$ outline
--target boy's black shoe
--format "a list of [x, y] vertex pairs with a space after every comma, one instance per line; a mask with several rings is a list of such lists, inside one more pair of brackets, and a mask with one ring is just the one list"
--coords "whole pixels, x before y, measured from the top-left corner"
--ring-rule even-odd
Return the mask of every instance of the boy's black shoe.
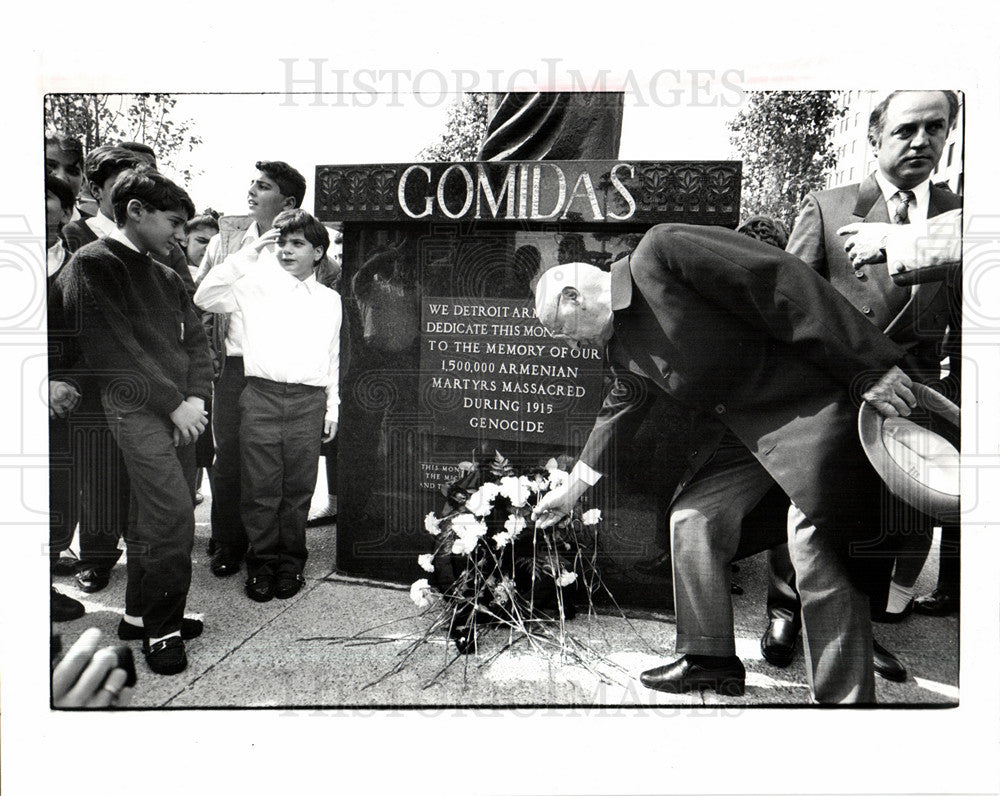
[[50, 596], [50, 613], [51, 621], [56, 622], [60, 622], [71, 621], [80, 618], [85, 615], [86, 611], [84, 605], [80, 602], [66, 595], [61, 594], [53, 586]]
[[[119, 638], [127, 641], [140, 640], [144, 638], [144, 628], [127, 622], [123, 618], [119, 624], [117, 633]], [[182, 639], [187, 640], [197, 637], [203, 632], [203, 623], [199, 620], [191, 618], [183, 618], [180, 630]]]
[[227, 577], [239, 572], [242, 563], [240, 557], [235, 554], [224, 546], [219, 546], [211, 559], [210, 570], [217, 577]]
[[65, 577], [71, 576], [75, 574], [80, 563], [79, 559], [71, 554], [63, 555], [53, 556], [51, 560], [50, 567], [51, 573], [56, 576]]
[[269, 573], [265, 572], [249, 578], [246, 583], [246, 592], [248, 597], [257, 602], [265, 602], [269, 601], [274, 597], [275, 587], [275, 578]]
[[182, 672], [187, 666], [187, 660], [183, 640], [178, 636], [171, 636], [151, 645], [145, 640], [143, 646], [143, 652], [150, 669], [155, 673], [163, 675], [170, 675]]
[[88, 567], [77, 573], [76, 579], [81, 590], [87, 593], [94, 593], [102, 590], [109, 584], [110, 578], [110, 571], [101, 568], [93, 567]]
[[275, 596], [279, 599], [289, 599], [298, 593], [304, 583], [304, 577], [300, 574], [279, 574], [277, 578], [275, 589]]

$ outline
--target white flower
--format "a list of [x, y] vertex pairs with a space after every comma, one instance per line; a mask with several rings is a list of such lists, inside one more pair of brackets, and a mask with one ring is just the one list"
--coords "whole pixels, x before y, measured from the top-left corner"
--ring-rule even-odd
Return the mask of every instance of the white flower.
[[552, 489], [557, 489], [568, 481], [569, 477], [569, 473], [558, 468], [554, 468], [549, 471], [549, 481]]
[[500, 487], [496, 484], [492, 482], [486, 482], [466, 501], [465, 508], [477, 516], [487, 516], [492, 510], [494, 500], [500, 492]]
[[425, 608], [430, 604], [429, 597], [431, 593], [431, 588], [427, 579], [423, 578], [414, 582], [410, 588], [410, 598], [418, 608]]
[[433, 572], [434, 570], [433, 558], [435, 557], [429, 553], [418, 556], [418, 564], [425, 572]]
[[435, 513], [432, 511], [426, 515], [424, 522], [425, 530], [432, 535], [438, 535], [440, 532], [440, 519], [436, 517]]
[[503, 526], [512, 539], [516, 538], [526, 526], [526, 521], [524, 517], [516, 514], [511, 514], [505, 522]]
[[511, 542], [513, 538], [510, 533], [505, 531], [495, 534], [492, 538], [498, 550], [501, 549]]
[[547, 489], [549, 485], [549, 480], [537, 473], [529, 483], [529, 487], [533, 493], [538, 493]]
[[451, 554], [458, 555], [467, 555], [473, 552], [478, 541], [476, 538], [462, 537], [456, 537], [453, 543]]
[[601, 521], [601, 510], [596, 508], [584, 512], [581, 518], [583, 525], [594, 525]]
[[532, 490], [531, 484], [531, 480], [524, 476], [517, 477], [511, 476], [506, 476], [501, 478], [500, 483], [500, 494], [509, 500], [513, 507], [519, 508], [524, 506]]
[[455, 517], [451, 527], [456, 537], [452, 549], [452, 553], [458, 555], [471, 553], [479, 540], [487, 531], [487, 525], [470, 514], [463, 513]]
[[577, 576], [576, 572], [573, 572], [562, 570], [556, 581], [557, 586], [564, 587], [572, 584], [577, 580]]

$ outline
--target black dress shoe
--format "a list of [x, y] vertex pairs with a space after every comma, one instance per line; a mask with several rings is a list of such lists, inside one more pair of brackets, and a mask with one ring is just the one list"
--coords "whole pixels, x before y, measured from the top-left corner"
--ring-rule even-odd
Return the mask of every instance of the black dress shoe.
[[60, 555], [52, 557], [50, 564], [50, 570], [53, 575], [63, 577], [71, 576], [75, 574], [80, 564], [79, 559], [71, 555]]
[[268, 573], [264, 573], [249, 578], [246, 583], [246, 594], [253, 600], [259, 602], [265, 602], [269, 601], [274, 597], [275, 585], [275, 580], [273, 576]]
[[745, 691], [745, 669], [738, 657], [716, 657], [686, 655], [672, 663], [643, 672], [640, 676], [640, 682], [646, 687], [664, 692], [678, 694], [708, 688], [714, 689], [717, 694], [728, 696], [743, 696]]
[[890, 612], [883, 610], [871, 612], [871, 618], [873, 622], [891, 624], [898, 623], [909, 617], [914, 609], [914, 601], [912, 598], [901, 612]]
[[[119, 624], [117, 632], [119, 639], [129, 641], [144, 639], [144, 628], [127, 622], [123, 618]], [[183, 618], [180, 630], [182, 639], [187, 640], [197, 637], [203, 632], [203, 623], [199, 620], [191, 618]]]
[[217, 577], [227, 577], [239, 572], [241, 567], [241, 559], [225, 548], [221, 548], [213, 555], [210, 567], [211, 573]]
[[653, 558], [637, 561], [634, 566], [635, 570], [645, 575], [662, 578], [672, 578], [672, 561], [669, 551], [666, 551]]
[[289, 599], [299, 592], [304, 583], [304, 577], [300, 574], [278, 574], [273, 595], [279, 599]]
[[89, 593], [94, 593], [102, 590], [109, 584], [110, 578], [110, 570], [94, 567], [88, 567], [77, 573], [76, 578], [78, 584], [82, 591]]
[[873, 641], [873, 660], [875, 673], [888, 680], [895, 682], [904, 682], [907, 678], [907, 671], [901, 662], [893, 654], [883, 647], [877, 641]]
[[937, 588], [930, 593], [915, 599], [913, 605], [913, 610], [919, 614], [931, 616], [946, 616], [959, 612], [960, 602], [958, 596]]
[[84, 605], [80, 602], [66, 595], [61, 594], [55, 588], [51, 588], [50, 599], [50, 617], [52, 622], [62, 622], [71, 621], [83, 617], [86, 611]]
[[769, 622], [769, 626], [761, 638], [761, 649], [763, 656], [767, 662], [775, 666], [783, 668], [790, 665], [794, 656], [795, 644], [799, 631], [798, 623], [782, 618], [772, 617]]
[[153, 672], [162, 675], [171, 675], [179, 673], [187, 667], [187, 660], [183, 640], [178, 636], [172, 636], [150, 645], [148, 641], [144, 641], [143, 650], [147, 663]]

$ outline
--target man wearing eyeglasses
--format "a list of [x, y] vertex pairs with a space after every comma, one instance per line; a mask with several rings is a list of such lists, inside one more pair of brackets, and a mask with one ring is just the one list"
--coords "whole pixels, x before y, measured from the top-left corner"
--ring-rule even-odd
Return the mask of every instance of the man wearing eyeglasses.
[[567, 484], [543, 497], [532, 514], [541, 528], [558, 522], [609, 467], [617, 442], [637, 430], [654, 397], [665, 393], [697, 429], [692, 447], [675, 451], [689, 463], [671, 505], [670, 520], [679, 660], [642, 674], [644, 685], [675, 694], [709, 687], [729, 696], [744, 693], [746, 671], [736, 654], [728, 567], [740, 541], [741, 520], [776, 482], [813, 521], [816, 528], [789, 540], [802, 594], [807, 640], [823, 653], [806, 662], [813, 698], [822, 703], [874, 703], [875, 697], [871, 633], [864, 562], [849, 558], [849, 544], [877, 525], [878, 479], [863, 455], [855, 429], [856, 408], [852, 397], [871, 384], [863, 396], [886, 416], [907, 415], [914, 404], [909, 378], [895, 365], [904, 354], [822, 278], [784, 252], [726, 229], [668, 224], [652, 228], [629, 257], [613, 263], [608, 273], [582, 262], [556, 266], [541, 275], [536, 290], [536, 315], [550, 333], [573, 344], [604, 346], [616, 380]]

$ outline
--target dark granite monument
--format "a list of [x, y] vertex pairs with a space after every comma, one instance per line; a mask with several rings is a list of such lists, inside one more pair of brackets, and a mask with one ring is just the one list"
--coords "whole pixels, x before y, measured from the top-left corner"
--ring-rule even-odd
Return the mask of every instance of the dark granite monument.
[[[424, 530], [424, 515], [442, 508], [441, 488], [458, 478], [459, 462], [489, 460], [497, 449], [518, 467], [531, 467], [563, 454], [575, 455], [587, 437], [607, 385], [602, 353], [595, 349], [574, 351], [552, 339], [534, 317], [533, 286], [538, 273], [555, 264], [583, 260], [605, 268], [630, 251], [649, 226], [666, 221], [735, 227], [738, 222], [741, 166], [738, 162], [658, 162], [583, 160], [557, 161], [335, 165], [317, 167], [316, 214], [323, 222], [342, 225], [344, 324], [338, 468], [337, 567], [344, 573], [408, 582], [422, 576], [415, 557], [431, 550], [432, 539]], [[620, 601], [657, 605], [669, 600], [664, 581], [638, 574], [633, 563], [666, 546], [665, 509], [680, 472], [662, 452], [681, 443], [688, 429], [665, 427], [655, 408], [638, 434], [616, 457], [616, 471], [595, 489], [592, 502], [603, 510], [599, 563], [606, 583]]]

